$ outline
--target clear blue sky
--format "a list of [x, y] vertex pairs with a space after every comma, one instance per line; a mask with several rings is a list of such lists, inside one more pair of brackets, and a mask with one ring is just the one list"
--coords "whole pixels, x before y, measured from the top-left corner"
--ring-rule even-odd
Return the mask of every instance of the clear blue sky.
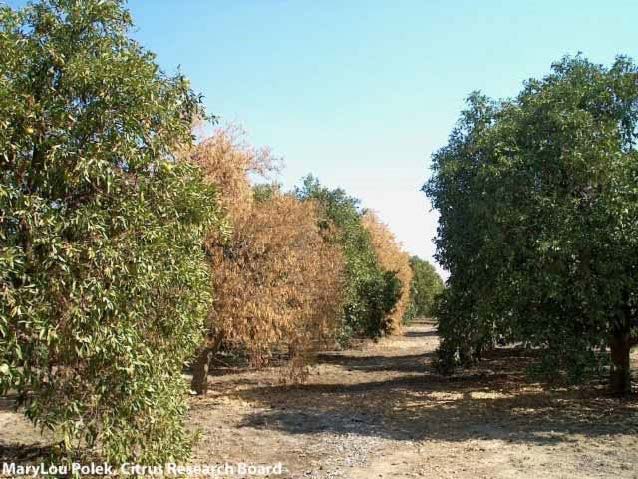
[[172, 73], [178, 65], [203, 95], [210, 112], [243, 125], [256, 145], [269, 145], [287, 162], [282, 180], [288, 188], [310, 171], [330, 186], [341, 186], [380, 214], [411, 253], [430, 259], [434, 249], [431, 240], [436, 233], [436, 218], [419, 188], [428, 177], [431, 152], [444, 145], [468, 93], [478, 89], [493, 97], [513, 96], [525, 78], [546, 74], [552, 61], [581, 50], [592, 61], [609, 64], [619, 52], [638, 58], [638, 1], [563, 0], [509, 1], [401, 1], [153, 0], [129, 0], [129, 5], [137, 25], [135, 36], [148, 48], [156, 53], [164, 70]]

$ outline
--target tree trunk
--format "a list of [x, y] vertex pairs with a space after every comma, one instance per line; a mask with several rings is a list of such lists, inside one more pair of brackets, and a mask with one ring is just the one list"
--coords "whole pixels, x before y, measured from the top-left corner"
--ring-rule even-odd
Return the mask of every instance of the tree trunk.
[[617, 333], [613, 335], [610, 342], [611, 357], [610, 386], [612, 393], [619, 395], [628, 395], [631, 391], [631, 380], [630, 357], [630, 352], [632, 344], [631, 337], [629, 332]]
[[192, 367], [192, 374], [191, 389], [199, 395], [205, 395], [208, 389], [208, 373], [210, 361], [214, 353], [218, 350], [222, 340], [222, 335], [220, 332], [215, 336], [210, 332], [204, 344], [200, 349], [197, 355], [197, 357]]

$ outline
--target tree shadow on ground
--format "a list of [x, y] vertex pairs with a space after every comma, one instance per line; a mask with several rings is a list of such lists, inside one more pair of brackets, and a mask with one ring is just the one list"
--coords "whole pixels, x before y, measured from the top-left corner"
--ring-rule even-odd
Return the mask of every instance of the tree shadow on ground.
[[5, 432], [9, 433], [7, 437], [0, 437], [0, 463], [5, 462], [18, 462], [22, 464], [35, 464], [52, 457], [55, 449], [55, 445], [50, 432], [45, 430], [40, 432], [28, 421], [22, 418], [24, 410], [17, 406], [18, 402], [18, 396], [12, 393], [0, 398], [0, 413], [6, 413], [10, 414], [15, 413], [19, 414], [20, 421], [7, 421], [2, 418], [3, 428], [0, 433]]
[[429, 353], [400, 356], [371, 356], [353, 355], [338, 353], [326, 353], [317, 355], [317, 362], [321, 363], [337, 365], [341, 366], [348, 370], [353, 370], [373, 372], [374, 371], [419, 372], [425, 372], [427, 369], [426, 363], [433, 358], [434, 352]]
[[404, 334], [405, 337], [410, 338], [416, 338], [437, 337], [438, 335], [436, 331], [437, 330], [432, 330], [424, 331], [420, 330], [416, 331], [414, 330], [410, 330], [412, 331], [406, 331]]
[[39, 444], [41, 443], [23, 444], [8, 443], [4, 441], [0, 441], [0, 462], [8, 463], [13, 462], [19, 463], [23, 465], [30, 464], [35, 464], [47, 458], [53, 457], [54, 446]]
[[[551, 443], [577, 441], [579, 436], [608, 436], [638, 433], [638, 403], [634, 398], [626, 400], [606, 396], [599, 384], [580, 388], [552, 387], [547, 384], [530, 382], [525, 369], [536, 359], [529, 352], [515, 349], [501, 349], [488, 356], [479, 366], [449, 377], [436, 374], [430, 365], [420, 375], [394, 362], [400, 358], [358, 357], [344, 357], [335, 363], [367, 371], [392, 370], [398, 373], [391, 377], [354, 383], [325, 383], [249, 388], [233, 393], [245, 400], [258, 403], [266, 409], [246, 417], [240, 426], [282, 431], [294, 434], [313, 434], [325, 432], [379, 437], [397, 440], [427, 440], [463, 441], [470, 439], [496, 439], [522, 443]], [[403, 356], [406, 361], [415, 361], [427, 355]], [[365, 360], [373, 364], [368, 368]]]

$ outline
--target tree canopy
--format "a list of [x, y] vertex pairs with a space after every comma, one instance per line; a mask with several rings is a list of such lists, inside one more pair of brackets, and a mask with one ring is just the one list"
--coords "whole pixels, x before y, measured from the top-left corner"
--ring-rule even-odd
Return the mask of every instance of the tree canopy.
[[382, 222], [374, 212], [366, 211], [362, 218], [363, 226], [369, 232], [374, 250], [380, 265], [384, 270], [395, 273], [401, 285], [401, 289], [396, 304], [388, 316], [388, 332], [399, 332], [405, 315], [410, 305], [411, 297], [411, 286], [413, 278], [413, 272], [410, 266], [410, 258], [387, 225]]
[[432, 317], [435, 303], [444, 288], [444, 283], [440, 276], [432, 264], [416, 256], [412, 256], [409, 261], [412, 271], [412, 275], [410, 299], [411, 300], [409, 314], [413, 317]]
[[631, 60], [621, 57], [609, 68], [596, 65], [579, 56], [554, 63], [551, 73], [541, 80], [530, 79], [516, 99], [495, 102], [475, 92], [446, 146], [434, 154], [434, 177], [424, 188], [441, 214], [436, 257], [451, 274], [438, 314], [443, 342], [440, 350], [443, 365], [472, 361], [499, 337], [546, 349], [554, 371], [565, 369], [576, 379], [595, 362], [597, 351], [611, 348], [611, 387], [618, 392], [629, 391], [629, 349], [636, 344], [636, 323], [638, 196], [638, 154], [636, 150], [638, 110], [638, 69]]
[[86, 445], [98, 445], [106, 459], [114, 463], [130, 460], [156, 464], [186, 456], [190, 437], [182, 430], [186, 391], [180, 369], [200, 340], [201, 326], [210, 302], [210, 280], [201, 245], [206, 232], [220, 225], [214, 189], [205, 185], [198, 170], [179, 158], [192, 142], [191, 123], [203, 113], [199, 97], [193, 93], [183, 75], [167, 76], [159, 70], [152, 55], [128, 36], [132, 19], [119, 0], [44, 0], [17, 11], [0, 6], [0, 329], [0, 393], [15, 390], [27, 416], [40, 426], [53, 429], [63, 441], [66, 455]]
[[279, 162], [267, 148], [255, 148], [249, 145], [240, 128], [221, 128], [198, 146], [191, 160], [201, 168], [207, 181], [216, 187], [220, 193], [219, 201], [227, 213], [231, 231], [228, 235], [222, 235], [214, 227], [207, 239], [206, 248], [213, 272], [212, 285], [216, 295], [208, 319], [209, 336], [200, 351], [193, 376], [192, 387], [198, 394], [207, 391], [207, 369], [213, 353], [225, 342], [247, 354], [253, 365], [265, 364], [275, 348], [286, 345], [291, 353], [291, 372], [297, 376], [303, 372], [304, 356], [334, 336], [341, 311], [344, 261], [341, 247], [327, 240], [319, 224], [318, 204], [314, 201], [302, 202], [290, 194], [284, 194], [276, 186], [265, 184], [253, 186], [252, 176], [266, 177], [277, 169]]
[[362, 222], [363, 211], [359, 209], [359, 200], [350, 196], [342, 189], [331, 190], [321, 185], [317, 179], [310, 175], [303, 179], [303, 186], [296, 188], [296, 196], [303, 201], [315, 201], [319, 206], [319, 224], [328, 239], [340, 245], [345, 257], [346, 284], [345, 289], [345, 302], [342, 325], [342, 337], [344, 341], [353, 335], [358, 335], [376, 338], [392, 331], [392, 323], [390, 317], [401, 295], [402, 286], [396, 272], [384, 270], [379, 262], [370, 233], [364, 226]]

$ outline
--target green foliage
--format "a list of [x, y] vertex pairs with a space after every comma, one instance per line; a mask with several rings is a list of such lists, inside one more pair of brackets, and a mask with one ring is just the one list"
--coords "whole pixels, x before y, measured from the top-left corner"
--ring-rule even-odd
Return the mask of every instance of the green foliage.
[[282, 189], [281, 184], [277, 183], [263, 183], [252, 186], [253, 195], [253, 199], [258, 203], [263, 203], [271, 200], [281, 193]]
[[214, 191], [205, 186], [198, 170], [177, 159], [174, 153], [192, 142], [190, 125], [202, 108], [183, 76], [167, 77], [159, 71], [153, 56], [126, 35], [132, 21], [119, 0], [46, 0], [17, 11], [0, 7], [0, 237], [0, 395], [14, 389], [29, 418], [42, 427], [53, 429], [64, 441], [63, 453], [72, 458], [84, 446], [96, 446], [111, 463], [135, 460], [148, 465], [186, 457], [190, 441], [182, 426], [186, 408], [181, 368], [201, 339], [201, 324], [210, 307], [209, 280], [201, 246], [203, 235], [218, 221]]
[[473, 361], [499, 337], [545, 348], [559, 362], [552, 365], [553, 370], [575, 370], [571, 377], [582, 377], [583, 365], [592, 364], [593, 352], [611, 345], [614, 368], [624, 376], [622, 388], [628, 388], [628, 349], [636, 343], [636, 296], [638, 276], [638, 154], [636, 150], [638, 110], [638, 68], [629, 60], [620, 56], [611, 68], [592, 64], [581, 57], [567, 58], [554, 65], [551, 73], [542, 80], [529, 80], [516, 99], [496, 103], [475, 92], [446, 146], [434, 155], [434, 177], [424, 188], [441, 214], [438, 240], [438, 261], [452, 273], [437, 312], [442, 336], [441, 361], [449, 366]]
[[369, 232], [362, 225], [362, 213], [359, 208], [359, 201], [349, 196], [341, 189], [331, 190], [320, 185], [319, 181], [310, 175], [303, 179], [303, 186], [296, 189], [295, 195], [301, 200], [314, 200], [320, 204], [320, 225], [327, 240], [336, 242], [342, 246], [346, 260], [346, 285], [344, 314], [341, 338], [345, 342], [351, 335], [361, 335], [372, 338], [376, 338], [388, 332], [389, 327], [388, 314], [392, 312], [400, 296], [402, 286], [395, 273], [384, 271], [380, 266], [374, 250]]
[[444, 283], [432, 264], [416, 256], [410, 257], [410, 265], [413, 272], [413, 278], [411, 284], [411, 303], [404, 320], [408, 321], [416, 317], [431, 317], [433, 313], [433, 309], [436, 298], [441, 294], [444, 288]]

